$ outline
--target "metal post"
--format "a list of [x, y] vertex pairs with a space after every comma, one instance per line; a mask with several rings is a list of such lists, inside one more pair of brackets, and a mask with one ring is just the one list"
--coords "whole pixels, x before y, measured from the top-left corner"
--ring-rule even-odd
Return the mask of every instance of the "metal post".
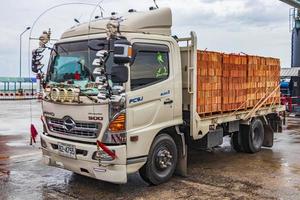
[[33, 97], [34, 94], [33, 81], [31, 83], [31, 94]]
[[[30, 27], [26, 27], [26, 29], [21, 33], [19, 38], [20, 44], [19, 49], [20, 47], [19, 51], [20, 51], [19, 55], [20, 53], [19, 57], [20, 55], [19, 60], [19, 76], [21, 79], [22, 75], [22, 38], [23, 34], [29, 30], [30, 30]], [[21, 81], [20, 84], [20, 88], [18, 89], [21, 89]]]

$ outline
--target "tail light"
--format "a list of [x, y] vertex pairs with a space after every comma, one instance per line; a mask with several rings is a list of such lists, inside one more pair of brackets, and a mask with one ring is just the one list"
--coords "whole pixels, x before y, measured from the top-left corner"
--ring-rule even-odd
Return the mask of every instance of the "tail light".
[[104, 134], [102, 141], [105, 144], [125, 144], [127, 139], [126, 128], [126, 116], [125, 112], [120, 112], [122, 113], [117, 114], [111, 121], [106, 132]]

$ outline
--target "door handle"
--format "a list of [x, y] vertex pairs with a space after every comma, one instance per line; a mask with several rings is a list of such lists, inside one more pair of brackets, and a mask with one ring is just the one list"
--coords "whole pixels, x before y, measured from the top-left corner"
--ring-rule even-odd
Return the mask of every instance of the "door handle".
[[170, 99], [166, 99], [164, 102], [165, 106], [167, 104], [172, 104], [173, 102], [174, 101]]

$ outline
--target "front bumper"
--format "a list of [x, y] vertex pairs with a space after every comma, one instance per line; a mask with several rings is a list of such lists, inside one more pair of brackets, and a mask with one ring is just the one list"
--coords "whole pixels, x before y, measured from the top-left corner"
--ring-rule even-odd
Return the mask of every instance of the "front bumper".
[[[127, 182], [126, 149], [126, 145], [114, 146], [109, 146], [109, 150], [114, 150], [117, 156], [116, 160], [110, 161], [102, 161], [100, 167], [98, 161], [92, 159], [94, 152], [97, 151], [97, 146], [92, 144], [86, 144], [68, 141], [55, 138], [42, 134], [41, 138], [47, 146], [42, 148], [43, 154], [43, 160], [45, 164], [69, 170], [73, 172], [97, 179], [109, 182], [122, 184]], [[73, 145], [75, 145], [78, 152], [76, 152], [76, 159], [66, 157], [59, 155], [58, 150], [54, 147], [59, 143], [63, 143]]]

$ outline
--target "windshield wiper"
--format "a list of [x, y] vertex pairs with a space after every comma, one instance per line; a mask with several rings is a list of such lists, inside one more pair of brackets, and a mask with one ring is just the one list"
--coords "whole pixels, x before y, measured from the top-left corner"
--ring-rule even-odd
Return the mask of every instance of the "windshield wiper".
[[[69, 52], [60, 45], [56, 46], [60, 48], [67, 54], [68, 56], [69, 54]], [[57, 53], [59, 56], [58, 52]]]
[[82, 94], [95, 103], [99, 102], [98, 101], [98, 99], [96, 99], [89, 95], [84, 93], [85, 92], [80, 92], [80, 94]]
[[[52, 47], [47, 47], [46, 45], [46, 48], [55, 52], [57, 56], [58, 55], [59, 56], [60, 55], [56, 49]], [[68, 56], [69, 54], [69, 52], [61, 46], [59, 44], [57, 47], [61, 48], [65, 54], [66, 53]]]

